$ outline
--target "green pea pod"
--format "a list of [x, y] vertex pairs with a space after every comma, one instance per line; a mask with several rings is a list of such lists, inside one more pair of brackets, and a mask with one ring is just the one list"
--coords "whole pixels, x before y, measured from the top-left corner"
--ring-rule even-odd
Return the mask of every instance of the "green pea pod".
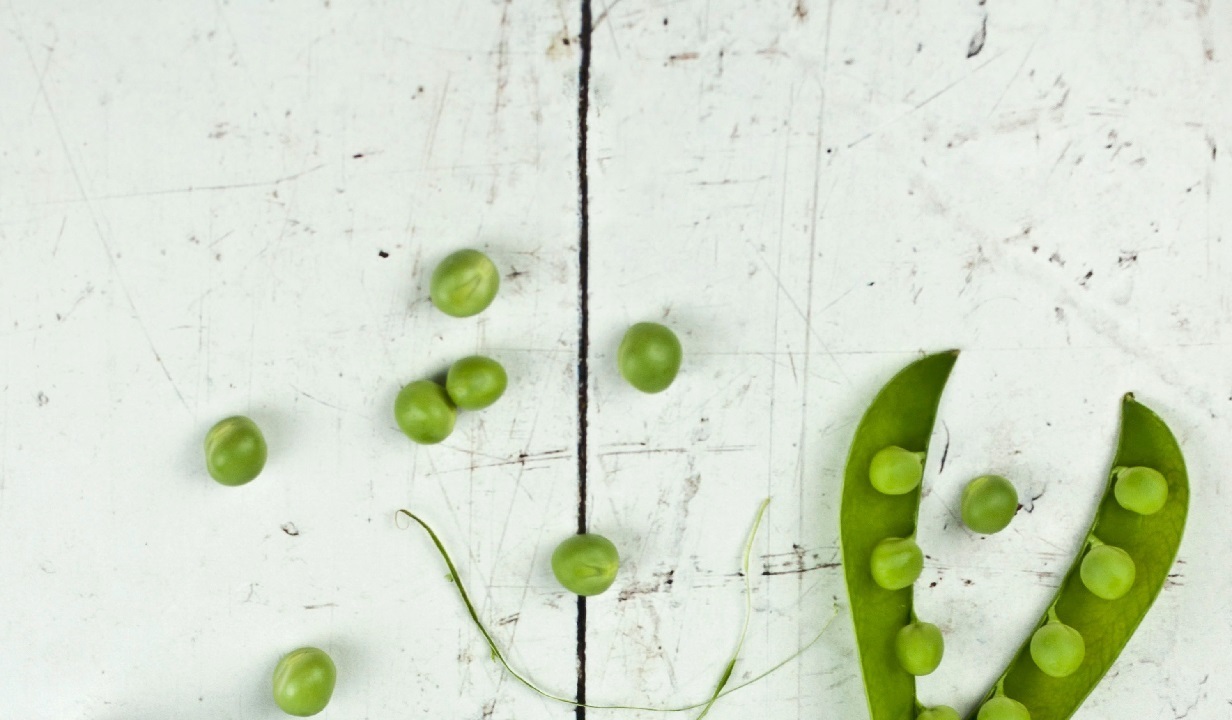
[[941, 395], [958, 353], [952, 351], [926, 356], [903, 369], [884, 386], [865, 413], [855, 433], [845, 471], [840, 530], [844, 570], [869, 707], [872, 720], [914, 720], [916, 712], [915, 677], [903, 669], [895, 653], [895, 637], [912, 619], [912, 586], [887, 591], [874, 580], [870, 560], [874, 547], [885, 538], [909, 538], [915, 534], [921, 490], [919, 486], [903, 494], [884, 494], [871, 484], [868, 471], [874, 455], [887, 446], [896, 446], [915, 453], [926, 453]]
[[[1071, 717], [1116, 660], [1165, 583], [1181, 542], [1188, 507], [1189, 489], [1185, 462], [1175, 437], [1160, 417], [1127, 394], [1123, 397], [1120, 436], [1112, 467], [1146, 467], [1159, 471], [1167, 480], [1167, 501], [1159, 511], [1149, 515], [1136, 514], [1118, 504], [1114, 492], [1116, 472], [1110, 472], [1106, 488], [1085, 541], [1043, 618], [1032, 631], [1055, 619], [1077, 630], [1085, 642], [1085, 655], [1077, 670], [1062, 678], [1048, 676], [1037, 667], [1031, 656], [1030, 635], [984, 700], [1001, 693], [1026, 705], [1032, 720], [1064, 720]], [[1080, 570], [1086, 551], [1102, 543], [1123, 549], [1132, 559], [1137, 572], [1127, 593], [1109, 601], [1097, 596], [1083, 584]]]

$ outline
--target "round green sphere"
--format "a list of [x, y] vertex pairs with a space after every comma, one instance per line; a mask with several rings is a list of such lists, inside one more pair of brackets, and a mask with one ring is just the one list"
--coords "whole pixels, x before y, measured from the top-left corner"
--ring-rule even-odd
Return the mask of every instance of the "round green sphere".
[[336, 668], [328, 654], [318, 648], [304, 647], [290, 652], [279, 661], [273, 675], [273, 697], [278, 706], [287, 714], [299, 717], [312, 716], [322, 711], [331, 699], [336, 684]]
[[626, 332], [618, 349], [617, 362], [620, 373], [635, 388], [646, 393], [658, 393], [670, 386], [676, 377], [682, 361], [682, 347], [676, 335], [667, 327], [657, 323], [643, 322], [631, 326]]
[[926, 709], [917, 716], [916, 720], [961, 720], [959, 713], [951, 706], [936, 706]]
[[1033, 634], [1030, 643], [1030, 654], [1037, 667], [1044, 673], [1052, 677], [1059, 678], [1069, 676], [1080, 667], [1085, 656], [1085, 644], [1080, 633], [1072, 627], [1056, 621], [1051, 621], [1040, 628]]
[[872, 458], [869, 469], [869, 479], [875, 489], [884, 494], [891, 495], [901, 495], [910, 492], [920, 485], [923, 473], [923, 461], [920, 454], [914, 453], [897, 446], [887, 446], [876, 453]]
[[1082, 561], [1080, 567], [1080, 577], [1083, 584], [1090, 592], [1105, 600], [1115, 600], [1124, 596], [1133, 586], [1136, 575], [1136, 566], [1131, 556], [1123, 549], [1109, 545], [1099, 545], [1090, 549]]
[[456, 317], [468, 317], [480, 313], [490, 305], [498, 292], [500, 281], [499, 271], [488, 256], [477, 250], [465, 249], [453, 253], [440, 262], [432, 274], [430, 284], [430, 296], [434, 305], [446, 314]]
[[1143, 515], [1152, 515], [1164, 507], [1168, 497], [1168, 484], [1163, 475], [1157, 470], [1146, 467], [1132, 467], [1122, 469], [1118, 472], [1114, 488], [1114, 494], [1117, 501], [1124, 509]]
[[914, 676], [925, 676], [936, 670], [942, 659], [944, 651], [944, 640], [938, 627], [930, 623], [916, 621], [901, 628], [895, 637], [895, 652], [900, 664], [905, 671]]
[[977, 720], [1030, 720], [1030, 713], [1022, 703], [1002, 695], [990, 699], [981, 706], [977, 715]]
[[577, 595], [590, 596], [600, 594], [609, 588], [614, 581], [619, 567], [619, 559], [616, 547], [605, 537], [590, 532], [573, 536], [560, 543], [552, 555], [551, 562], [553, 573], [562, 586]]
[[963, 523], [972, 531], [984, 534], [995, 534], [1008, 526], [1017, 511], [1018, 497], [1016, 489], [1006, 478], [995, 475], [985, 475], [972, 480], [964, 489], [961, 500], [961, 515]]
[[399, 393], [394, 402], [394, 415], [399, 428], [412, 440], [421, 444], [433, 444], [441, 442], [451, 434], [456, 421], [456, 409], [445, 389], [435, 382], [428, 380], [419, 380], [406, 385]]
[[204, 445], [207, 469], [212, 478], [221, 484], [229, 486], [244, 485], [258, 476], [267, 461], [267, 445], [259, 428], [249, 417], [235, 416], [217, 422], [206, 434]]
[[507, 386], [507, 375], [502, 365], [495, 360], [482, 356], [469, 356], [456, 361], [448, 371], [446, 381], [446, 390], [453, 403], [459, 408], [465, 410], [479, 410], [490, 406], [502, 396]]
[[873, 549], [870, 560], [870, 567], [873, 578], [877, 585], [888, 590], [897, 590], [911, 586], [923, 571], [923, 552], [913, 539], [895, 538], [886, 538], [879, 542]]

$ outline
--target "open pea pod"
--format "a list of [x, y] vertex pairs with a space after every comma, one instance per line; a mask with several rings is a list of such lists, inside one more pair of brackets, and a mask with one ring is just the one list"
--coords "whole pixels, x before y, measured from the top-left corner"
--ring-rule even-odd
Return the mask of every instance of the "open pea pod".
[[[1040, 670], [1032, 658], [1030, 638], [1025, 642], [983, 700], [1002, 694], [1025, 705], [1032, 720], [1064, 720], [1071, 717], [1115, 661], [1163, 587], [1176, 556], [1182, 538], [1189, 500], [1188, 478], [1183, 456], [1174, 435], [1159, 416], [1127, 394], [1123, 397], [1120, 436], [1107, 485], [1083, 545], [1036, 629], [1053, 619], [1075, 629], [1082, 636], [1086, 651], [1078, 668], [1066, 677], [1051, 677]], [[1125, 550], [1137, 571], [1125, 595], [1109, 600], [1096, 596], [1083, 582], [1081, 567], [1085, 556], [1095, 547], [1104, 544]], [[1115, 494], [1117, 468], [1150, 468], [1162, 475], [1167, 484], [1166, 500], [1158, 511], [1145, 515], [1123, 508]]]
[[875, 545], [886, 538], [909, 538], [915, 534], [920, 498], [920, 486], [906, 493], [890, 495], [879, 491], [870, 483], [869, 468], [875, 453], [891, 445], [916, 453], [926, 453], [943, 389], [958, 355], [957, 350], [926, 356], [903, 369], [886, 384], [870, 405], [856, 430], [846, 466], [841, 507], [840, 534], [845, 575], [866, 693], [872, 720], [914, 720], [917, 708], [914, 677], [903, 669], [895, 654], [894, 639], [900, 629], [911, 622], [913, 595], [911, 586], [887, 591], [874, 580], [870, 559]]

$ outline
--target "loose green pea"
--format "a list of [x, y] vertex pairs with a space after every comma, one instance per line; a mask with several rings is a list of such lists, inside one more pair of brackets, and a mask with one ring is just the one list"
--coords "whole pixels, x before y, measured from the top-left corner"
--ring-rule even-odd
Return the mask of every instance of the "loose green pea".
[[336, 668], [328, 654], [318, 648], [304, 647], [290, 652], [279, 661], [273, 675], [273, 694], [275, 702], [287, 714], [300, 717], [312, 716], [322, 711], [330, 700], [336, 684]]
[[916, 720], [961, 720], [961, 717], [955, 709], [949, 706], [937, 706], [926, 709], [917, 716]]
[[1114, 490], [1116, 501], [1125, 509], [1143, 515], [1152, 515], [1164, 507], [1168, 497], [1168, 487], [1166, 479], [1159, 471], [1148, 467], [1130, 467], [1115, 470], [1117, 477]]
[[239, 486], [251, 482], [262, 470], [267, 460], [267, 445], [259, 428], [249, 417], [235, 416], [219, 421], [207, 433], [204, 444], [207, 468], [211, 477], [221, 484], [229, 486]]
[[405, 434], [415, 442], [423, 444], [433, 444], [441, 442], [451, 434], [456, 421], [456, 409], [445, 389], [435, 382], [428, 380], [418, 380], [407, 385], [399, 392], [394, 405], [394, 414], [396, 422]]
[[1077, 670], [1085, 656], [1085, 644], [1080, 632], [1069, 626], [1055, 620], [1047, 623], [1034, 633], [1030, 642], [1030, 654], [1037, 667], [1046, 674], [1055, 678], [1067, 677]]
[[1022, 703], [1002, 695], [993, 698], [984, 703], [980, 708], [976, 720], [1030, 720], [1030, 713]]
[[507, 386], [507, 375], [502, 365], [493, 359], [481, 356], [470, 356], [456, 361], [449, 369], [446, 380], [446, 389], [450, 398], [457, 407], [466, 410], [480, 410], [493, 404], [502, 396]]
[[560, 543], [552, 555], [551, 564], [556, 579], [569, 591], [582, 596], [598, 595], [608, 589], [614, 581], [619, 567], [619, 559], [616, 547], [605, 537], [590, 532], [573, 536]]
[[1008, 526], [1017, 511], [1018, 497], [1015, 487], [1005, 478], [995, 475], [986, 475], [972, 480], [963, 491], [961, 502], [961, 515], [964, 525], [975, 532], [986, 534], [996, 533]]
[[488, 307], [495, 297], [499, 288], [500, 276], [495, 264], [484, 253], [471, 249], [464, 249], [447, 256], [434, 270], [430, 284], [430, 296], [434, 305], [447, 314], [456, 317], [468, 317], [478, 314]]
[[645, 393], [658, 393], [670, 386], [676, 377], [682, 361], [682, 347], [676, 335], [668, 328], [658, 323], [642, 322], [631, 326], [626, 332], [618, 349], [617, 362], [620, 373], [631, 385]]
[[1083, 585], [1095, 595], [1106, 600], [1115, 600], [1124, 596], [1133, 586], [1136, 575], [1136, 566], [1131, 556], [1121, 548], [1105, 544], [1092, 547], [1083, 559], [1080, 568], [1080, 575]]
[[944, 651], [944, 640], [938, 627], [930, 623], [917, 621], [903, 627], [895, 637], [895, 651], [900, 664], [907, 673], [916, 676], [925, 676], [935, 671], [941, 662]]
[[870, 560], [870, 567], [873, 578], [877, 585], [887, 590], [898, 590], [912, 585], [922, 572], [923, 564], [923, 553], [913, 539], [895, 538], [886, 538], [879, 542], [873, 549]]
[[898, 495], [905, 494], [915, 489], [920, 484], [923, 473], [923, 453], [914, 453], [896, 446], [887, 446], [876, 453], [872, 458], [869, 469], [869, 480], [879, 492], [889, 495]]

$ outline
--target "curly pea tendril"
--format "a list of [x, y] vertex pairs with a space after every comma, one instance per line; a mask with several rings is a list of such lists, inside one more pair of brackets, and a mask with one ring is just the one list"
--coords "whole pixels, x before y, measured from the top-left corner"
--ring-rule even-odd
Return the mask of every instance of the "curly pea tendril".
[[[705, 700], [674, 707], [652, 707], [632, 705], [604, 705], [584, 703], [549, 692], [512, 667], [500, 649], [490, 631], [480, 618], [461, 579], [456, 566], [441, 540], [430, 525], [409, 510], [397, 510], [396, 517], [405, 517], [417, 524], [426, 532], [446, 565], [451, 580], [473, 623], [489, 647], [490, 655], [515, 680], [532, 691], [550, 700], [571, 706], [602, 710], [635, 710], [649, 712], [680, 712], [701, 709], [698, 719], [704, 718], [719, 699], [758, 682], [796, 659], [818, 642], [837, 614], [837, 606], [818, 633], [795, 653], [750, 679], [732, 687], [727, 687], [746, 637], [752, 612], [752, 590], [749, 567], [754, 539], [770, 500], [766, 498], [760, 505], [744, 545], [741, 564], [741, 570], [744, 580], [745, 611], [741, 629], [731, 658], [725, 665], [711, 695]], [[592, 545], [594, 535], [580, 535], [574, 537], [588, 537], [586, 551], [591, 552], [599, 546], [598, 557], [601, 564], [615, 562], [614, 546], [610, 551], [603, 545], [606, 541]], [[566, 589], [577, 591], [566, 583]], [[609, 570], [614, 577], [614, 567]], [[571, 552], [576, 548], [568, 548], [567, 552]], [[555, 572], [556, 557], [553, 562]]]

